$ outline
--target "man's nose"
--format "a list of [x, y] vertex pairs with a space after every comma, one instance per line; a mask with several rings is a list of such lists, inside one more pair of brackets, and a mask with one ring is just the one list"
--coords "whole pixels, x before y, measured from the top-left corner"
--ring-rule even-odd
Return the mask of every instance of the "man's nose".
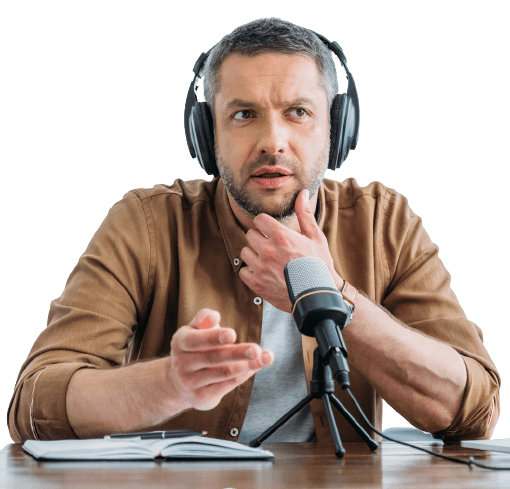
[[265, 153], [270, 155], [285, 154], [288, 149], [288, 145], [289, 131], [285, 120], [279, 115], [273, 114], [266, 117], [260, 127], [259, 139], [257, 148], [260, 155]]

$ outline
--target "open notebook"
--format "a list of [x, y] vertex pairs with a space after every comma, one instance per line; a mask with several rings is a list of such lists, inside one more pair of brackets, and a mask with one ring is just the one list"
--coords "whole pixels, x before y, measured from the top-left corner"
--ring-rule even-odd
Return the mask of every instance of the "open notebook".
[[236, 442], [198, 436], [188, 436], [184, 437], [163, 439], [145, 439], [135, 438], [41, 441], [27, 440], [23, 445], [23, 449], [33, 456], [38, 459], [69, 460], [142, 460], [162, 458], [183, 459], [270, 459], [275, 457], [272, 452], [258, 448], [252, 448]]

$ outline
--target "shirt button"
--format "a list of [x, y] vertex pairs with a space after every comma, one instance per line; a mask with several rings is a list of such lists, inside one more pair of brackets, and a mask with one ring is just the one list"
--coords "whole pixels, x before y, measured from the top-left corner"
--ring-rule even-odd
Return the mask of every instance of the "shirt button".
[[232, 430], [231, 428], [230, 434], [232, 437], [236, 437], [238, 434], [238, 430], [237, 428], [233, 428]]
[[254, 302], [256, 305], [260, 305], [262, 303], [262, 299], [260, 297], [256, 297], [254, 300]]
[[240, 261], [238, 258], [235, 258], [234, 261], [234, 265], [237, 266], [239, 265]]

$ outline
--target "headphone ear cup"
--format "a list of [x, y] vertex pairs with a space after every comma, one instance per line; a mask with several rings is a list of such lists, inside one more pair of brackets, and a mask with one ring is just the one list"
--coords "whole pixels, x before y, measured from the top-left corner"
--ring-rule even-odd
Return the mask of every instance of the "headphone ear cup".
[[329, 115], [331, 131], [330, 132], [329, 160], [329, 164], [328, 168], [333, 171], [339, 169], [343, 162], [342, 160], [337, 166], [339, 155], [341, 155], [341, 148], [343, 133], [342, 125], [341, 121], [342, 117], [342, 110], [344, 103], [345, 93], [337, 94], [337, 95], [333, 101]]
[[197, 118], [196, 129], [198, 145], [199, 145], [204, 164], [204, 169], [208, 174], [216, 177], [219, 176], [218, 166], [216, 163], [216, 156], [214, 152], [214, 123], [210, 109], [206, 102], [195, 102], [195, 113]]
[[347, 102], [347, 111], [345, 119], [343, 134], [342, 148], [343, 150], [341, 164], [347, 158], [350, 149], [354, 149], [356, 146], [355, 134], [356, 132], [356, 111], [355, 106], [351, 97], [346, 94]]
[[346, 94], [337, 94], [333, 102], [330, 112], [330, 152], [328, 168], [332, 170], [338, 169], [347, 157], [352, 144], [353, 137], [354, 137], [356, 117], [355, 116], [355, 108], [353, 103], [351, 97]]

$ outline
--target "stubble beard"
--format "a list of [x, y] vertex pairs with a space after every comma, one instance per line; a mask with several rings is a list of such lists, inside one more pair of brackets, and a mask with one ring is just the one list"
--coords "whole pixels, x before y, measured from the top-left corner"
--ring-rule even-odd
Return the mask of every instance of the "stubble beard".
[[[227, 166], [218, 151], [218, 145], [215, 144], [216, 159], [221, 179], [227, 191], [239, 207], [247, 214], [254, 217], [264, 212], [283, 224], [295, 216], [295, 203], [300, 192], [304, 189], [309, 189], [310, 199], [316, 194], [324, 178], [329, 158], [329, 149], [330, 143], [328, 137], [327, 142], [314, 163], [308, 175], [304, 175], [302, 166], [298, 160], [291, 161], [282, 155], [272, 155], [264, 154], [243, 167], [240, 179], [236, 178], [231, 168]], [[264, 165], [273, 166], [278, 165], [290, 170], [300, 183], [297, 189], [286, 196], [284, 200], [276, 210], [268, 210], [260, 198], [249, 193], [247, 189], [242, 185], [242, 181], [247, 181], [256, 169]]]

